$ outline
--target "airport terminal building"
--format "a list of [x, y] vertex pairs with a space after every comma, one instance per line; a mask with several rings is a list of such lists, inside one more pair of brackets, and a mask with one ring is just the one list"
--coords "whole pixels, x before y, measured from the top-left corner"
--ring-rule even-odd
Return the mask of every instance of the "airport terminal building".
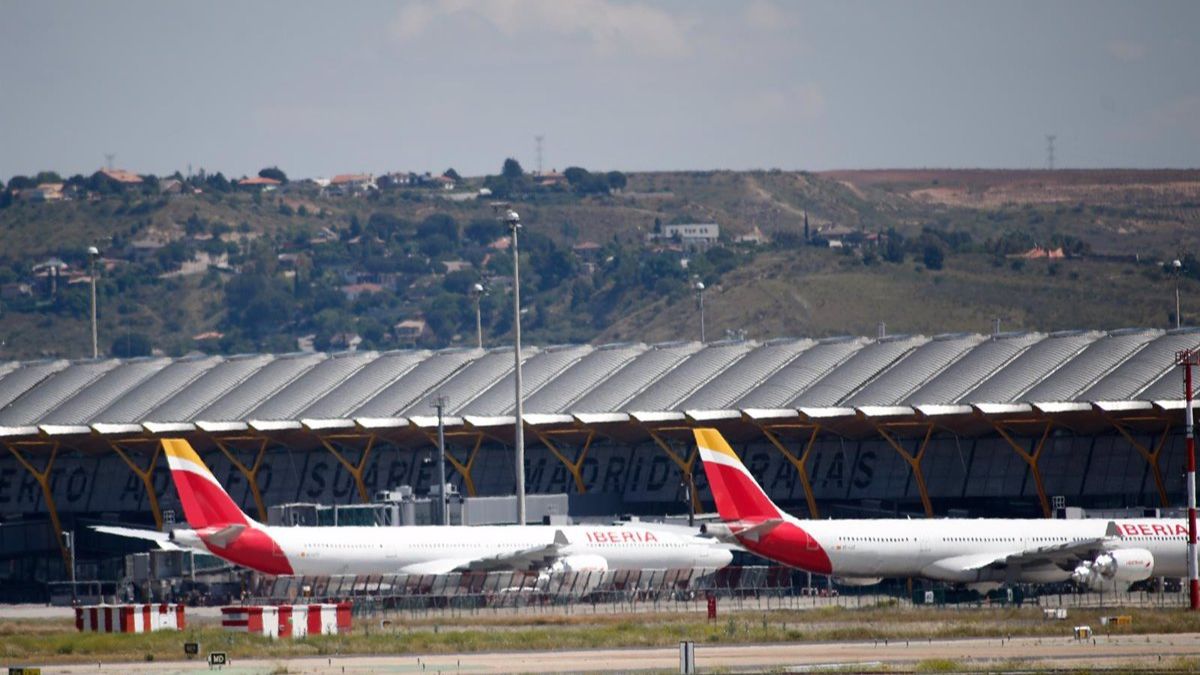
[[[718, 426], [776, 500], [795, 514], [822, 518], [884, 515], [1053, 517], [1060, 506], [1156, 509], [1183, 505], [1183, 380], [1176, 353], [1200, 348], [1200, 330], [1123, 330], [887, 337], [557, 346], [524, 350], [527, 489], [530, 493], [569, 494], [571, 516], [671, 515], [712, 509], [689, 429]], [[406, 484], [421, 494], [434, 485], [437, 420], [431, 401], [446, 397], [447, 478], [467, 497], [513, 493], [514, 359], [510, 348], [157, 358], [0, 363], [0, 584], [64, 578], [62, 531], [75, 531], [79, 560], [113, 557], [124, 545], [87, 532], [86, 525], [104, 521], [160, 526], [182, 516], [157, 439], [187, 437], [248, 513], [265, 521], [269, 507], [289, 503], [349, 504], [370, 501], [377, 492]]]

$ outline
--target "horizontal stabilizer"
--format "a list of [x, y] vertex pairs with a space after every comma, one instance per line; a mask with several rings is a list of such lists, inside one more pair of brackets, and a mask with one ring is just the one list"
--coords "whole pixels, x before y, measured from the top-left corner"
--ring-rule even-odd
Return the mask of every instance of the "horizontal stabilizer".
[[246, 526], [241, 524], [233, 524], [221, 528], [210, 534], [204, 534], [202, 538], [207, 542], [220, 548], [226, 548], [245, 531]]
[[738, 537], [757, 542], [785, 521], [782, 519], [776, 518], [764, 521], [747, 528], [739, 531], [735, 531]]
[[153, 541], [163, 550], [182, 550], [180, 547], [170, 541], [168, 533], [146, 529], [117, 526], [94, 525], [90, 528], [101, 533], [130, 538]]

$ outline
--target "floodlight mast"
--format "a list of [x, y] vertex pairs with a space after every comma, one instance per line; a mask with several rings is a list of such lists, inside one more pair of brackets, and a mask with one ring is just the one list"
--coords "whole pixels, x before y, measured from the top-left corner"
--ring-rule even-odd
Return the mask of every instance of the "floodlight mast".
[[1188, 531], [1187, 556], [1187, 565], [1189, 584], [1190, 610], [1200, 610], [1200, 576], [1197, 564], [1197, 516], [1196, 493], [1196, 469], [1192, 367], [1200, 363], [1200, 353], [1189, 349], [1176, 352], [1176, 364], [1182, 366], [1184, 371], [1185, 415], [1185, 429], [1187, 460], [1187, 470], [1185, 484], [1187, 499]]
[[98, 248], [94, 246], [89, 246], [87, 250], [90, 264], [91, 320], [92, 359], [98, 359], [98, 353], [97, 303], [97, 284], [96, 280], [97, 268], [97, 263], [100, 253]]
[[437, 421], [438, 459], [436, 467], [436, 471], [439, 483], [438, 498], [440, 503], [436, 513], [440, 525], [449, 525], [448, 506], [446, 487], [445, 460], [446, 461], [444, 426], [444, 411], [449, 399], [439, 394], [432, 403], [437, 413]]
[[1180, 278], [1182, 271], [1182, 264], [1180, 260], [1176, 259], [1172, 261], [1172, 274], [1174, 278], [1175, 304], [1175, 328], [1179, 329], [1181, 325], [1180, 286]]
[[517, 524], [521, 526], [526, 525], [526, 515], [524, 447], [522, 375], [520, 294], [518, 237], [521, 226], [519, 214], [514, 210], [508, 208], [504, 217], [505, 223], [511, 230], [514, 270], [513, 275], [514, 351], [515, 366], [514, 371], [515, 394], [514, 449], [515, 476], [516, 482], [515, 488], [517, 507]]
[[475, 283], [470, 291], [474, 301], [477, 333], [477, 349], [483, 349], [481, 314], [481, 299], [485, 291], [485, 287], [480, 283]]

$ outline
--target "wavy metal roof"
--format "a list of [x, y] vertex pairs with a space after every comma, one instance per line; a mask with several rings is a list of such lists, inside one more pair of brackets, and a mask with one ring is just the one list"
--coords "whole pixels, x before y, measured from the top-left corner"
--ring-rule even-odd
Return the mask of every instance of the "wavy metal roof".
[[1183, 399], [1183, 384], [1179, 369], [1175, 364], [1175, 354], [1182, 350], [1200, 350], [1200, 329], [1189, 328], [1171, 331], [1151, 342], [1080, 395], [1084, 400], [1103, 401], [1139, 400], [1144, 401], [1179, 400]]
[[872, 405], [893, 405], [899, 403], [907, 395], [944, 370], [984, 339], [976, 334], [939, 336], [916, 348], [899, 362], [844, 402], [849, 406]]
[[245, 379], [274, 359], [272, 355], [244, 355], [225, 360], [207, 371], [193, 382], [178, 391], [145, 415], [145, 420], [155, 422], [190, 422], [196, 419], [196, 414], [229, 391], [234, 389]]
[[740, 399], [734, 406], [740, 409], [749, 408], [781, 408], [804, 393], [809, 386], [870, 342], [864, 338], [843, 337], [823, 340], [805, 351]]
[[[526, 410], [533, 412], [546, 412], [529, 407], [530, 396], [535, 394], [559, 376], [567, 369], [592, 351], [591, 346], [566, 346], [546, 349], [523, 361], [522, 374], [522, 385], [526, 398]], [[513, 415], [515, 408], [514, 374], [511, 368], [506, 375], [464, 407], [461, 412], [465, 414], [486, 416]], [[511, 364], [511, 351], [507, 351], [508, 355]]]
[[465, 365], [487, 353], [476, 349], [454, 349], [433, 353], [356, 408], [349, 416], [358, 417], [393, 417], [416, 402], [424, 399], [428, 391], [441, 383]]
[[151, 419], [148, 414], [166, 400], [188, 386], [206, 372], [224, 360], [218, 356], [199, 356], [179, 359], [158, 370], [151, 376], [125, 392], [107, 407], [94, 415], [91, 421], [116, 424], [129, 424]]
[[319, 396], [298, 416], [302, 419], [344, 419], [383, 389], [429, 359], [431, 352], [420, 350], [384, 352], [334, 387], [318, 392]]
[[1025, 400], [1023, 394], [1045, 379], [1062, 365], [1104, 334], [1097, 331], [1072, 331], [1052, 334], [1031, 346], [1015, 358], [1005, 364], [979, 385], [962, 397], [962, 403], [1004, 403]]
[[629, 401], [624, 407], [629, 410], [654, 411], [672, 410], [698, 387], [707, 382], [744, 356], [755, 345], [749, 341], [711, 344], [692, 354], [658, 378], [643, 391]]
[[816, 343], [811, 340], [781, 339], [772, 341], [757, 347], [732, 366], [719, 371], [714, 378], [699, 388], [678, 405], [678, 409], [724, 409], [732, 407], [737, 400], [760, 385], [767, 379]]
[[[907, 406], [946, 406], [939, 414], [971, 412], [970, 404], [987, 413], [988, 404], [1069, 404], [1071, 410], [1174, 407], [1182, 396], [1176, 351], [1200, 348], [1200, 329], [1133, 330], [983, 335], [903, 336], [874, 340], [866, 338], [787, 339], [759, 342], [573, 345], [527, 350], [523, 370], [528, 414], [641, 413], [683, 413], [687, 411], [748, 411], [780, 409], [812, 415], [897, 414]], [[218, 356], [65, 362], [0, 363], [0, 435], [19, 436], [40, 425], [49, 433], [80, 433], [74, 428], [114, 434], [144, 424], [288, 422], [429, 416], [428, 399], [437, 392], [449, 396], [451, 413], [483, 417], [512, 415], [512, 352], [508, 349], [354, 353]]]
[[574, 403], [569, 409], [573, 412], [609, 412], [627, 410], [626, 404], [691, 355], [704, 347], [700, 343], [688, 342], [655, 346], [640, 354]]
[[593, 391], [596, 387], [648, 349], [643, 343], [629, 344], [622, 343], [599, 347], [573, 364], [537, 391], [532, 393], [525, 403], [525, 410], [534, 413], [563, 413], [570, 409], [577, 400]]
[[884, 371], [896, 364], [912, 350], [928, 341], [925, 336], [897, 336], [882, 339], [869, 343], [808, 387], [790, 403], [788, 407], [825, 407], [838, 405], [866, 386]]
[[992, 336], [974, 347], [959, 359], [950, 364], [903, 400], [905, 405], [942, 404], [960, 401], [965, 394], [1032, 345], [1043, 339], [1045, 335], [1038, 333], [1007, 333]]

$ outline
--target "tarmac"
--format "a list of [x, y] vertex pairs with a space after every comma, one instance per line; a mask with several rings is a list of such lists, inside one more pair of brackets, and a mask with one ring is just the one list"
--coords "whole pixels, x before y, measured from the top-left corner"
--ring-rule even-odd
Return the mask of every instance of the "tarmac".
[[[924, 662], [936, 661], [938, 671], [962, 668], [1017, 670], [1031, 669], [1046, 670], [1091, 668], [1160, 670], [1166, 668], [1181, 669], [1181, 659], [1200, 659], [1200, 633], [1101, 637], [1086, 641], [1064, 638], [971, 639], [896, 642], [861, 641], [790, 644], [695, 645], [696, 665], [700, 672], [718, 670], [729, 672], [809, 672], [825, 670], [911, 670]], [[222, 673], [461, 673], [520, 673], [678, 671], [680, 664], [678, 647], [645, 649], [621, 649], [388, 656], [240, 660], [233, 655]], [[210, 670], [206, 661], [77, 664], [43, 667], [42, 673], [154, 673], [162, 675]]]

